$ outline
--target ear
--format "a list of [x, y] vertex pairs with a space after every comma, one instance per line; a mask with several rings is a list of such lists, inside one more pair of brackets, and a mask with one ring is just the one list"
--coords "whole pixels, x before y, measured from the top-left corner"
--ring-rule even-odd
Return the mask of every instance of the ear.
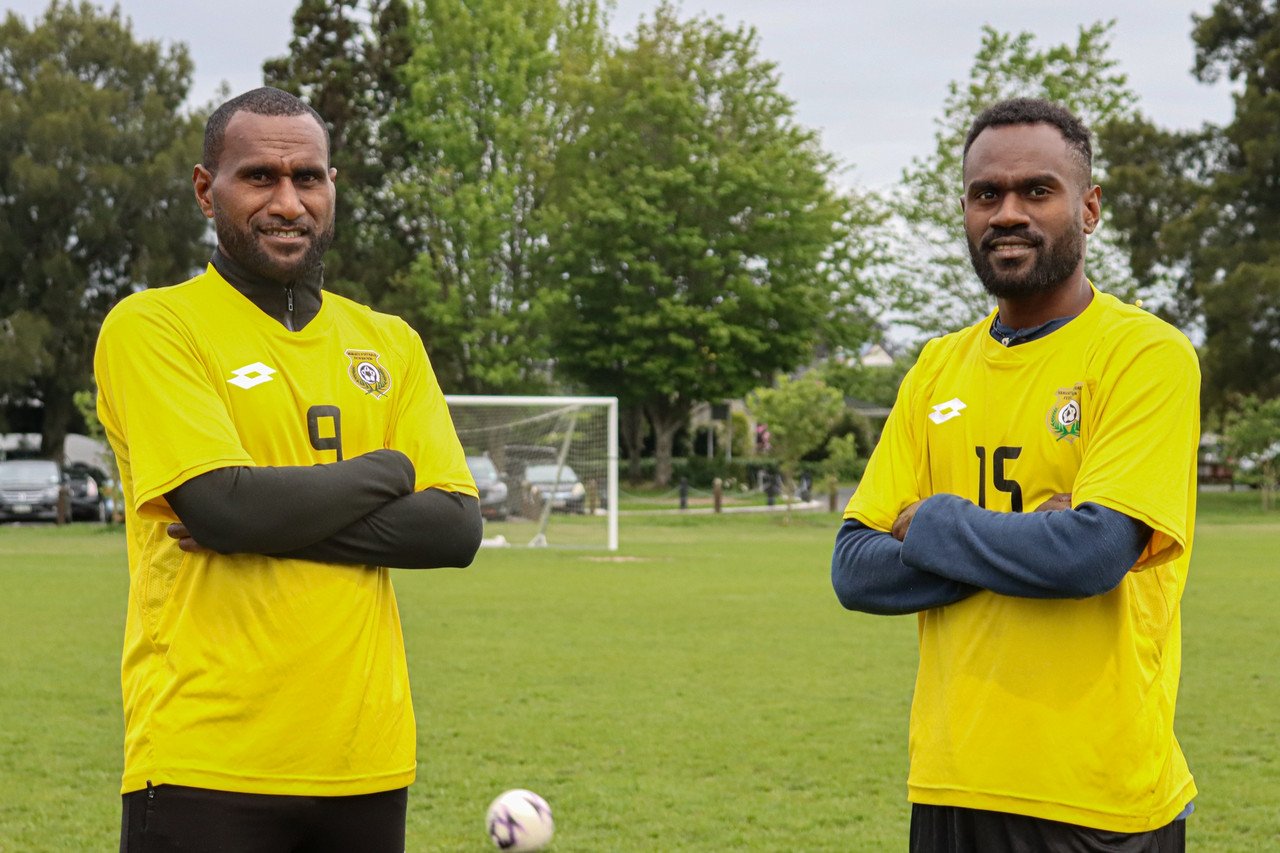
[[203, 214], [208, 218], [213, 218], [213, 204], [211, 196], [211, 190], [214, 177], [203, 165], [198, 164], [194, 167], [193, 178], [193, 185], [197, 201]]
[[1102, 191], [1100, 186], [1094, 184], [1086, 193], [1084, 197], [1083, 228], [1085, 234], [1092, 234], [1099, 224], [1101, 215], [1100, 200]]

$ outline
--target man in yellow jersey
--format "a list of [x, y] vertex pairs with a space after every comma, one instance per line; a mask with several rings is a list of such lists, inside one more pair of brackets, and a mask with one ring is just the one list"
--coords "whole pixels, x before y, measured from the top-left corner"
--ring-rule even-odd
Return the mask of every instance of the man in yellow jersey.
[[904, 380], [882, 438], [846, 511], [832, 559], [833, 585], [846, 608], [881, 614], [918, 613], [920, 657], [910, 723], [911, 850], [916, 851], [1177, 851], [1185, 847], [1185, 823], [1196, 789], [1172, 729], [1180, 665], [1180, 606], [1192, 546], [1200, 375], [1195, 353], [1181, 332], [1093, 287], [1084, 270], [1085, 245], [1100, 217], [1100, 188], [1092, 184], [1090, 133], [1073, 114], [1044, 100], [1018, 99], [996, 104], [977, 117], [965, 142], [961, 206], [973, 266], [998, 308], [974, 326], [929, 342]]
[[118, 460], [125, 502], [130, 582], [122, 672], [126, 732], [121, 851], [404, 851], [407, 786], [414, 780], [416, 735], [400, 621], [388, 568], [467, 567], [478, 548], [481, 528], [477, 495], [442, 395], [418, 335], [402, 321], [322, 290], [321, 258], [333, 235], [335, 192], [327, 132], [319, 115], [292, 95], [265, 87], [230, 100], [211, 115], [193, 180], [197, 203], [214, 224], [219, 244], [207, 269], [186, 283], [129, 295], [106, 317], [95, 356], [99, 414]]

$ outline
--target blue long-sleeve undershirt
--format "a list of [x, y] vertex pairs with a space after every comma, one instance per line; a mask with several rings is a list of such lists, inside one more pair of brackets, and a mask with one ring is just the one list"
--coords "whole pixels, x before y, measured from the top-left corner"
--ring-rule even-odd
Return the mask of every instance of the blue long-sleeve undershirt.
[[1037, 598], [1081, 598], [1102, 594], [1117, 586], [1141, 554], [1152, 532], [1149, 526], [1117, 511], [1087, 502], [1070, 511], [1007, 513], [988, 511], [954, 495], [936, 494], [920, 504], [904, 542], [852, 520], [846, 521], [838, 534], [832, 560], [832, 581], [838, 598], [846, 608], [880, 614], [909, 613], [953, 603], [983, 589], [1010, 596]]
[[905, 565], [901, 558], [902, 544], [889, 534], [870, 528], [855, 520], [846, 520], [837, 535], [832, 560], [832, 583], [839, 601], [845, 608], [881, 615], [898, 615], [916, 612], [957, 602], [977, 592], [979, 588]]

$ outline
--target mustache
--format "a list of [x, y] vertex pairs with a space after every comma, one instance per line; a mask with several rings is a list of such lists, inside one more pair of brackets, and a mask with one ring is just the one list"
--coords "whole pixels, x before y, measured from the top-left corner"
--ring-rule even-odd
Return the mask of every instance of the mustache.
[[287, 220], [279, 217], [271, 216], [253, 222], [253, 227], [260, 229], [264, 228], [291, 229], [301, 230], [305, 232], [310, 232], [314, 231], [314, 224], [310, 221], [309, 217], [303, 217], [293, 220]]
[[1025, 226], [1011, 228], [993, 228], [986, 233], [981, 240], [980, 247], [985, 251], [989, 251], [993, 248], [993, 244], [996, 240], [1007, 239], [1016, 239], [1034, 247], [1042, 245], [1044, 241], [1043, 237]]

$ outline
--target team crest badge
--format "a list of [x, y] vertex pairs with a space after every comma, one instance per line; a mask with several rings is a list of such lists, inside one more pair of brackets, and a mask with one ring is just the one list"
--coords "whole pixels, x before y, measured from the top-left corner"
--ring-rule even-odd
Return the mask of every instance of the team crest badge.
[[1074, 443], [1081, 435], [1080, 423], [1082, 414], [1080, 399], [1083, 383], [1077, 383], [1070, 388], [1062, 388], [1058, 389], [1056, 402], [1047, 414], [1047, 424], [1057, 441], [1065, 440], [1069, 443]]
[[380, 398], [385, 397], [391, 386], [391, 378], [389, 373], [379, 362], [379, 355], [376, 351], [349, 349], [344, 352], [350, 359], [348, 374], [352, 381], [367, 394]]

